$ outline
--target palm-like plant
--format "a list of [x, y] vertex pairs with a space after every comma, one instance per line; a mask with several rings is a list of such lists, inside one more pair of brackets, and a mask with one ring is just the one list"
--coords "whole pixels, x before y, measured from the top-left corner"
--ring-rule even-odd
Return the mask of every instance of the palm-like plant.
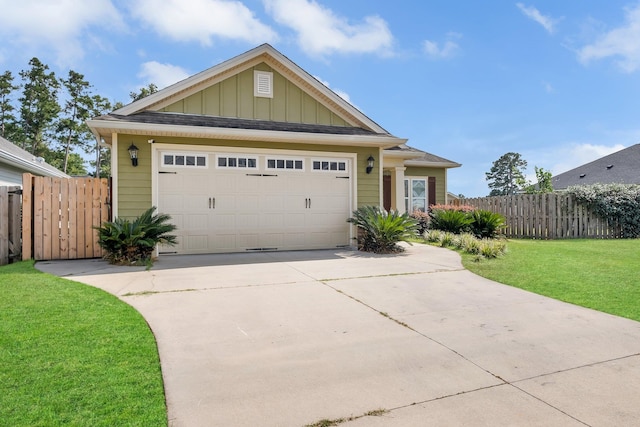
[[353, 217], [346, 220], [358, 226], [359, 232], [358, 245], [360, 250], [377, 253], [392, 253], [402, 251], [402, 248], [396, 244], [401, 241], [406, 241], [410, 243], [410, 239], [417, 237], [418, 225], [416, 220], [406, 213], [402, 214], [392, 210], [388, 212], [386, 210], [373, 206], [363, 206], [353, 212]]
[[430, 213], [430, 229], [439, 230], [456, 234], [464, 232], [468, 230], [473, 220], [467, 212], [459, 210], [449, 209], [432, 209]]
[[499, 234], [506, 225], [505, 218], [500, 214], [485, 210], [476, 210], [470, 213], [473, 221], [471, 224], [471, 232], [480, 239], [485, 238], [493, 239]]
[[160, 243], [172, 246], [177, 243], [177, 237], [169, 233], [175, 230], [176, 226], [167, 222], [172, 218], [166, 214], [154, 214], [156, 207], [151, 207], [140, 216], [132, 221], [119, 217], [111, 222], [106, 222], [100, 227], [95, 227], [98, 231], [98, 243], [106, 252], [105, 257], [111, 264], [139, 264], [149, 262], [155, 246]]

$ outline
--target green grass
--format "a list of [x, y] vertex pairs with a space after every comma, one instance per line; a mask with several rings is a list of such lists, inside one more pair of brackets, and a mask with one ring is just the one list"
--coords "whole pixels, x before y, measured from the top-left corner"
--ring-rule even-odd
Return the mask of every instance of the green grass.
[[472, 255], [462, 254], [463, 264], [467, 269], [483, 277], [560, 300], [616, 315], [640, 321], [640, 239], [622, 240], [559, 240], [551, 241], [529, 240], [509, 240], [507, 247], [507, 253], [502, 257], [475, 262]]
[[112, 295], [92, 287], [39, 272], [33, 266], [33, 262], [22, 262], [0, 267], [0, 425], [17, 426], [167, 426], [166, 408], [159, 359], [155, 340], [147, 324], [138, 312]]

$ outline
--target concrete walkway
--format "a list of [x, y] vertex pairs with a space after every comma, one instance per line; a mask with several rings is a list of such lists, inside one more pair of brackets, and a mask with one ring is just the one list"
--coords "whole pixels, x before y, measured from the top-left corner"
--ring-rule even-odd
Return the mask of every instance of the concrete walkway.
[[[162, 257], [151, 270], [110, 266], [99, 260], [39, 262], [36, 268], [104, 289], [137, 308], [148, 321], [158, 341], [171, 426], [302, 426], [324, 420], [346, 419], [343, 426], [640, 426], [640, 323], [567, 304], [489, 281], [464, 270], [456, 252], [417, 244], [398, 256], [378, 256], [349, 251], [322, 251]], [[385, 410], [382, 414], [362, 416], [375, 410]]]

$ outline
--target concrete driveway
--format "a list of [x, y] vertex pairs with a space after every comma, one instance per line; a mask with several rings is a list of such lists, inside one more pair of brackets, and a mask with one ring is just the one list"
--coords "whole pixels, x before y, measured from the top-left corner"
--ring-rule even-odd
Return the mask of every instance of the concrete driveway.
[[344, 420], [343, 426], [640, 426], [640, 323], [567, 304], [489, 281], [464, 270], [456, 252], [417, 244], [398, 256], [378, 256], [349, 251], [318, 251], [162, 257], [151, 270], [110, 266], [100, 260], [38, 262], [38, 269], [99, 287], [121, 298], [141, 312], [157, 337], [164, 379], [171, 426], [303, 426], [323, 420]]

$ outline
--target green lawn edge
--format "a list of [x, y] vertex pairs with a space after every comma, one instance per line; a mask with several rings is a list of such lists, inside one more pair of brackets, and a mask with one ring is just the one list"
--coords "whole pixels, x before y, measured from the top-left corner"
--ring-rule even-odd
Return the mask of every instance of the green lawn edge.
[[144, 318], [133, 308], [113, 295], [96, 288], [35, 270], [33, 261], [24, 261], [0, 267], [0, 424], [15, 426], [166, 426], [168, 422], [160, 362], [155, 338]]
[[461, 253], [463, 266], [470, 271], [488, 279], [563, 301], [615, 315], [640, 321], [640, 239], [610, 239], [605, 240], [587, 239], [541, 240], [510, 239], [507, 244], [507, 250], [504, 255], [495, 259], [484, 259], [477, 261], [475, 256]]

